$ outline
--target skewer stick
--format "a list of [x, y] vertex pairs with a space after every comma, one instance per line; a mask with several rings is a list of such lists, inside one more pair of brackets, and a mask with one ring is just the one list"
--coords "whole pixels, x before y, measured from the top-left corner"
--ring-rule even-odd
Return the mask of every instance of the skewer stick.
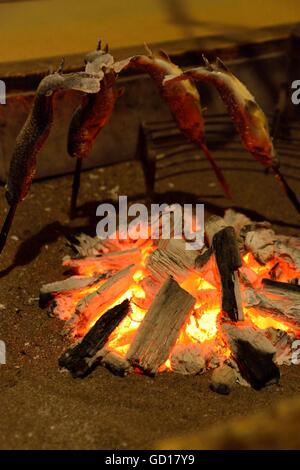
[[295, 193], [291, 188], [285, 178], [277, 167], [273, 167], [272, 170], [274, 173], [276, 178], [279, 182], [283, 188], [285, 193], [299, 214], [300, 214], [300, 202]]
[[0, 237], [0, 254], [1, 254], [6, 243], [7, 238], [13, 221], [18, 204], [14, 203], [15, 204], [11, 205], [1, 230]]
[[216, 163], [210, 152], [208, 148], [205, 144], [201, 142], [199, 145], [201, 149], [207, 158], [213, 169], [217, 178], [221, 185], [226, 195], [229, 199], [232, 199], [232, 194], [228, 184], [222, 172]]
[[76, 164], [73, 176], [72, 191], [71, 199], [70, 216], [72, 220], [75, 216], [76, 212], [77, 202], [80, 186], [81, 176], [82, 162], [82, 158], [77, 158], [76, 160]]

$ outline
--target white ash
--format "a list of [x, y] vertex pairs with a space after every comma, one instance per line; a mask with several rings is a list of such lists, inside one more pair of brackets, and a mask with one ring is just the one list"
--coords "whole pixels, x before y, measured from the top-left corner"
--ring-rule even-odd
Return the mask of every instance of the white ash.
[[222, 324], [222, 330], [226, 337], [231, 349], [234, 353], [237, 352], [237, 342], [242, 341], [249, 342], [253, 347], [265, 353], [275, 354], [276, 350], [270, 341], [262, 334], [261, 330], [255, 329], [254, 327], [242, 326], [241, 325], [237, 326], [227, 323], [229, 324]]
[[235, 369], [224, 363], [213, 371], [211, 378], [211, 382], [210, 386], [212, 390], [218, 393], [226, 395], [230, 393], [230, 392], [236, 384], [237, 380], [237, 374]]
[[213, 238], [216, 233], [221, 230], [227, 227], [227, 225], [225, 221], [222, 217], [213, 215], [209, 218], [205, 224], [205, 234], [207, 241], [208, 245], [211, 246], [212, 244]]
[[292, 361], [292, 344], [295, 339], [295, 335], [291, 332], [287, 332], [271, 327], [264, 331], [265, 336], [271, 341], [276, 350], [274, 361], [277, 365], [291, 365]]
[[201, 346], [196, 344], [183, 345], [180, 344], [175, 346], [170, 356], [170, 360], [171, 366], [173, 371], [180, 374], [187, 375], [191, 374], [193, 375], [200, 374], [204, 372], [206, 363]]
[[266, 229], [262, 228], [254, 231], [250, 231], [246, 234], [245, 241], [245, 248], [252, 252], [256, 260], [264, 265], [268, 261], [274, 257], [275, 251], [274, 243], [275, 241], [275, 235], [274, 231], [270, 229]]
[[239, 235], [242, 228], [246, 225], [251, 224], [251, 220], [248, 217], [241, 213], [237, 212], [232, 209], [228, 209], [225, 211], [224, 220], [226, 225], [231, 226], [233, 227], [237, 235]]
[[295, 246], [284, 244], [281, 240], [277, 239], [275, 245], [275, 250], [277, 255], [281, 257], [294, 264], [297, 270], [300, 270], [300, 249], [293, 247]]

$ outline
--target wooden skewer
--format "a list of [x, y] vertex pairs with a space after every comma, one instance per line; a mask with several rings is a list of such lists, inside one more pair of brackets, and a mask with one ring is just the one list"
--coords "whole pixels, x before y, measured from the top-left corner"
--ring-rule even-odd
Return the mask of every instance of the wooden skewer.
[[76, 160], [76, 164], [73, 176], [72, 189], [71, 201], [70, 212], [70, 218], [72, 219], [75, 217], [76, 213], [77, 202], [80, 186], [81, 176], [82, 162], [82, 158], [77, 158]]
[[278, 168], [275, 167], [271, 169], [274, 173], [276, 178], [279, 182], [284, 190], [285, 193], [299, 214], [300, 214], [300, 202], [297, 196], [293, 190], [292, 190], [287, 181]]
[[14, 203], [10, 208], [3, 224], [0, 235], [0, 254], [1, 254], [6, 243], [7, 238], [11, 227], [17, 207], [18, 203]]

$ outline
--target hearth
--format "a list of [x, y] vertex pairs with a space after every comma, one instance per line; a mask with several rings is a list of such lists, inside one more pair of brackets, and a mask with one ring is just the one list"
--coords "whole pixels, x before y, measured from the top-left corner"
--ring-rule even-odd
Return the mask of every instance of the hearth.
[[197, 375], [212, 371], [211, 389], [227, 394], [236, 383], [258, 389], [279, 381], [280, 376], [279, 365], [298, 363], [297, 340], [300, 336], [300, 288], [298, 284], [300, 268], [300, 239], [273, 233], [270, 222], [254, 222], [244, 215], [228, 209], [223, 217], [213, 216], [205, 223], [206, 245], [200, 250], [188, 251], [184, 239], [130, 240], [111, 239], [103, 241], [83, 235], [79, 236], [76, 243], [77, 257], [64, 257], [63, 266], [73, 273], [71, 277], [42, 287], [40, 293], [40, 305], [44, 307], [48, 305], [51, 313], [65, 322], [64, 332], [71, 338], [71, 345], [59, 359], [60, 368], [69, 370], [74, 377], [84, 377], [101, 364], [119, 376], [137, 373], [154, 376], [162, 372]]

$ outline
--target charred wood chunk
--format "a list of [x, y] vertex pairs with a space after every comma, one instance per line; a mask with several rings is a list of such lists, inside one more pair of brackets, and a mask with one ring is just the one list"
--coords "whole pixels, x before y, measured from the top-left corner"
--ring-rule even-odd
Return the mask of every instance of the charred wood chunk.
[[67, 294], [68, 292], [89, 287], [90, 287], [98, 282], [102, 279], [106, 277], [106, 275], [99, 275], [101, 276], [90, 277], [92, 278], [77, 276], [73, 276], [68, 278], [61, 281], [55, 282], [48, 284], [43, 285], [40, 290], [39, 301], [39, 306], [44, 309], [55, 297], [58, 294]]
[[266, 264], [268, 261], [274, 257], [275, 247], [274, 248], [275, 235], [274, 231], [270, 229], [261, 228], [256, 230], [247, 232], [245, 239], [245, 248], [253, 253], [254, 256], [257, 261], [262, 264]]
[[213, 253], [212, 246], [205, 251], [197, 256], [195, 260], [195, 264], [194, 267], [196, 270], [200, 270], [207, 264], [211, 257]]
[[86, 375], [91, 371], [94, 364], [97, 359], [97, 355], [101, 350], [114, 330], [129, 312], [130, 304], [129, 300], [126, 299], [120, 304], [112, 308], [99, 318], [95, 324], [83, 338], [80, 342], [63, 353], [59, 360], [60, 367], [68, 369], [74, 377], [82, 377]]
[[166, 280], [170, 274], [179, 282], [181, 282], [189, 275], [189, 270], [194, 267], [198, 252], [193, 250], [187, 250], [185, 240], [181, 239], [172, 239], [168, 240], [160, 240], [158, 244], [158, 248], [148, 257], [147, 268], [153, 277], [162, 282]]
[[243, 314], [240, 290], [238, 269], [242, 264], [241, 258], [235, 234], [233, 227], [226, 227], [215, 234], [213, 238], [213, 248], [217, 264], [221, 279], [222, 291], [222, 310], [227, 313], [227, 314], [232, 321], [243, 320]]
[[181, 287], [173, 278], [169, 277], [163, 285], [151, 306], [138, 330], [127, 354], [127, 359], [133, 366], [137, 366], [146, 373], [150, 375], [155, 375], [160, 367], [168, 358], [182, 327], [187, 319], [195, 302], [195, 298]]
[[237, 327], [231, 324], [222, 324], [222, 330], [225, 335], [225, 339], [229, 346], [242, 376], [254, 389], [259, 390], [269, 384], [278, 382], [280, 377], [280, 373], [278, 368], [274, 361], [276, 350], [270, 341], [257, 329], [250, 327]]
[[112, 351], [111, 351], [106, 354], [102, 360], [101, 364], [107, 368], [109, 370], [115, 375], [122, 377], [126, 376], [127, 375], [131, 372], [132, 368], [130, 364], [126, 358], [122, 357], [119, 353]]
[[292, 283], [281, 282], [269, 279], [262, 279], [262, 284], [268, 291], [276, 293], [283, 295], [285, 293], [288, 295], [289, 292], [295, 293], [299, 293], [300, 296], [300, 287], [298, 284]]
[[258, 350], [250, 343], [248, 341], [238, 340], [235, 356], [241, 374], [251, 385], [254, 389], [259, 390], [268, 384], [277, 383], [280, 378], [280, 373], [278, 367], [273, 361], [273, 354]]
[[292, 262], [295, 266], [297, 270], [300, 270], [300, 249], [298, 245], [295, 246], [284, 243], [279, 239], [277, 239], [275, 243], [275, 250], [276, 254], [282, 258]]
[[[273, 318], [279, 320], [281, 319], [292, 322], [298, 329], [300, 324], [300, 298], [298, 286], [287, 284], [289, 283], [284, 283], [284, 288], [279, 287], [278, 284], [275, 288], [265, 284], [265, 289], [259, 291], [249, 288], [245, 290], [244, 296], [247, 307], [254, 307], [267, 312]], [[287, 288], [286, 284], [292, 288], [290, 289]], [[267, 296], [271, 293], [271, 297]], [[273, 297], [275, 293], [276, 298]]]

